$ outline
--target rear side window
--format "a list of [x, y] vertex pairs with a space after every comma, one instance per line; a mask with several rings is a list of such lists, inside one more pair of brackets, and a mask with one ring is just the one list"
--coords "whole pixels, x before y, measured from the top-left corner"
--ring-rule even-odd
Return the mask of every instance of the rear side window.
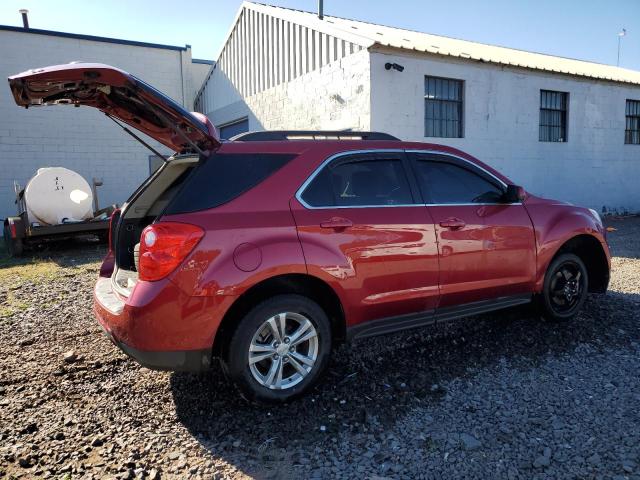
[[365, 158], [363, 159], [339, 159], [325, 167], [313, 180], [303, 193], [301, 197], [307, 204], [313, 207], [390, 206], [412, 204], [413, 199], [401, 159], [389, 158]]
[[416, 164], [417, 179], [424, 196], [430, 203], [441, 204], [472, 203], [498, 203], [503, 195], [502, 189], [479, 174], [456, 164], [440, 161], [418, 160]]
[[165, 214], [174, 214], [192, 212], [217, 207], [234, 199], [255, 186], [293, 159], [297, 155], [285, 154], [214, 154], [199, 165], [185, 181], [183, 185], [166, 209]]

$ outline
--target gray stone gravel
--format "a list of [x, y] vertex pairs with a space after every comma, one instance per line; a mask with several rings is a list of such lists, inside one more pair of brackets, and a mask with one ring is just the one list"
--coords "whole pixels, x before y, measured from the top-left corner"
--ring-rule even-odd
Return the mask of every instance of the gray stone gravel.
[[27, 277], [14, 284], [0, 285], [0, 305], [16, 298], [20, 308], [0, 318], [0, 477], [49, 478], [248, 478], [547, 478], [640, 479], [640, 217], [608, 220], [616, 230], [609, 235], [615, 257], [610, 293], [589, 298], [582, 315], [571, 324], [545, 325], [525, 308], [473, 318], [443, 326], [358, 343], [337, 352], [325, 380], [306, 397], [279, 407], [254, 406], [240, 400], [218, 370], [202, 375], [154, 372], [141, 368], [114, 348], [100, 331], [91, 314], [91, 292], [102, 251], [91, 245], [39, 253], [38, 258], [52, 257], [62, 267], [54, 278]]

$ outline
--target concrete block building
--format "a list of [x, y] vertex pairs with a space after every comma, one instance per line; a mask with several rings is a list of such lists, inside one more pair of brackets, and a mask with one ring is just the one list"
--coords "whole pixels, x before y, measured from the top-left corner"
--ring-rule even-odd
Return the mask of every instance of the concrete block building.
[[[63, 106], [24, 109], [16, 107], [6, 81], [0, 88], [0, 219], [15, 213], [13, 181], [17, 180], [22, 186], [42, 166], [62, 166], [77, 171], [89, 182], [95, 177], [101, 179], [104, 185], [98, 189], [101, 206], [116, 203], [121, 204], [148, 175], [153, 161], [148, 151], [97, 110], [91, 108]], [[147, 43], [91, 36], [5, 26], [0, 26], [0, 77], [6, 78], [10, 75], [36, 67], [82, 61], [110, 64], [134, 74], [162, 91], [192, 111], [194, 97], [211, 68], [212, 62], [192, 59], [191, 48]], [[147, 138], [158, 150], [169, 153], [165, 147]]]
[[445, 144], [460, 148], [499, 169], [532, 192], [588, 206], [604, 212], [640, 212], [640, 73], [617, 67], [470, 42], [335, 17], [246, 2], [240, 8], [215, 65], [195, 99], [196, 109], [208, 115], [226, 138], [248, 130], [279, 129], [331, 129], [376, 130], [391, 133], [403, 139]]

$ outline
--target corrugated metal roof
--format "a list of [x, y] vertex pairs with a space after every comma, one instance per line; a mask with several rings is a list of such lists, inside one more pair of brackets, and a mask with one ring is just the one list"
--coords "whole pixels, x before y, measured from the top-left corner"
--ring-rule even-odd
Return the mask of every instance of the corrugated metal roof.
[[640, 85], [640, 72], [614, 66], [496, 46], [452, 38], [325, 15], [323, 20], [319, 19], [315, 13], [249, 2], [244, 2], [243, 6], [327, 33], [361, 45], [367, 48], [379, 46], [453, 57], [510, 66], [617, 82]]

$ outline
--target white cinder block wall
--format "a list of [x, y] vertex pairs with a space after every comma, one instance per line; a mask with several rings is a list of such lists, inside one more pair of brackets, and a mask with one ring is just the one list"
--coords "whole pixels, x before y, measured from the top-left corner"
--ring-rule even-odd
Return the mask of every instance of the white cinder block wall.
[[[472, 60], [466, 48], [511, 62], [502, 49], [433, 36], [432, 42], [449, 46], [452, 56], [417, 52], [429, 47], [428, 35], [332, 17], [319, 20], [314, 14], [245, 2], [240, 9], [214, 69], [198, 95], [196, 105], [219, 126], [247, 117], [250, 130], [277, 129], [358, 129], [388, 132], [405, 140], [438, 143], [460, 148], [500, 170], [533, 193], [591, 207], [603, 212], [640, 212], [640, 146], [624, 144], [626, 99], [640, 100], [640, 86], [546, 72]], [[464, 138], [425, 138], [425, 75], [463, 80], [464, 84]], [[540, 89], [569, 93], [567, 143], [539, 142]], [[599, 75], [616, 75], [620, 78], [636, 78], [632, 71], [624, 75], [614, 69], [568, 61], [562, 64], [567, 71], [597, 71]], [[535, 55], [525, 62], [557, 69], [558, 59], [550, 56], [547, 62]], [[404, 72], [384, 69], [387, 62], [404, 65]]]
[[[212, 67], [213, 62], [204, 60], [194, 59], [193, 58], [191, 66], [191, 85], [193, 89], [193, 99], [202, 86], [208, 75]], [[193, 105], [192, 101], [189, 105]]]
[[[533, 193], [591, 207], [599, 211], [640, 212], [640, 145], [628, 145], [624, 143], [626, 99], [640, 100], [640, 87], [577, 77], [432, 56], [372, 51], [371, 56], [371, 129], [389, 132], [405, 140], [444, 144], [459, 148], [498, 169]], [[425, 75], [464, 80], [464, 138], [424, 138], [425, 120]], [[541, 89], [569, 92], [568, 121], [568, 141], [564, 143], [542, 142], [538, 141], [540, 96]], [[405, 67], [404, 72], [384, 69], [385, 62], [396, 62]]]
[[[148, 158], [151, 153], [130, 137], [100, 112], [88, 107], [53, 106], [26, 110], [15, 105], [7, 84], [2, 83], [0, 89], [0, 218], [15, 214], [13, 179], [24, 185], [38, 168], [46, 166], [63, 166], [79, 172], [90, 184], [93, 177], [102, 178], [103, 186], [98, 189], [101, 207], [113, 203], [122, 203], [149, 174]], [[0, 77], [5, 77], [36, 67], [66, 63], [76, 60], [109, 64], [134, 74], [182, 104], [192, 108], [193, 98], [200, 85], [192, 85], [190, 48], [156, 48], [31, 33], [0, 30]], [[163, 153], [172, 153], [156, 142], [149, 141]]]
[[369, 53], [365, 50], [354, 53], [286, 82], [244, 98], [237, 91], [220, 70], [214, 71], [211, 79], [213, 107], [207, 114], [214, 124], [219, 125], [248, 116], [250, 130], [299, 129], [312, 129], [339, 130], [343, 129], [366, 130], [370, 129], [369, 60]]
[[208, 116], [218, 127], [247, 117], [249, 130], [278, 129], [364, 129], [369, 127], [369, 53], [356, 43], [360, 38], [351, 34], [342, 34], [338, 37], [328, 32], [327, 23], [316, 19], [304, 26], [272, 14], [283, 9], [263, 5], [243, 3], [211, 74], [206, 81], [196, 100], [197, 108]]

